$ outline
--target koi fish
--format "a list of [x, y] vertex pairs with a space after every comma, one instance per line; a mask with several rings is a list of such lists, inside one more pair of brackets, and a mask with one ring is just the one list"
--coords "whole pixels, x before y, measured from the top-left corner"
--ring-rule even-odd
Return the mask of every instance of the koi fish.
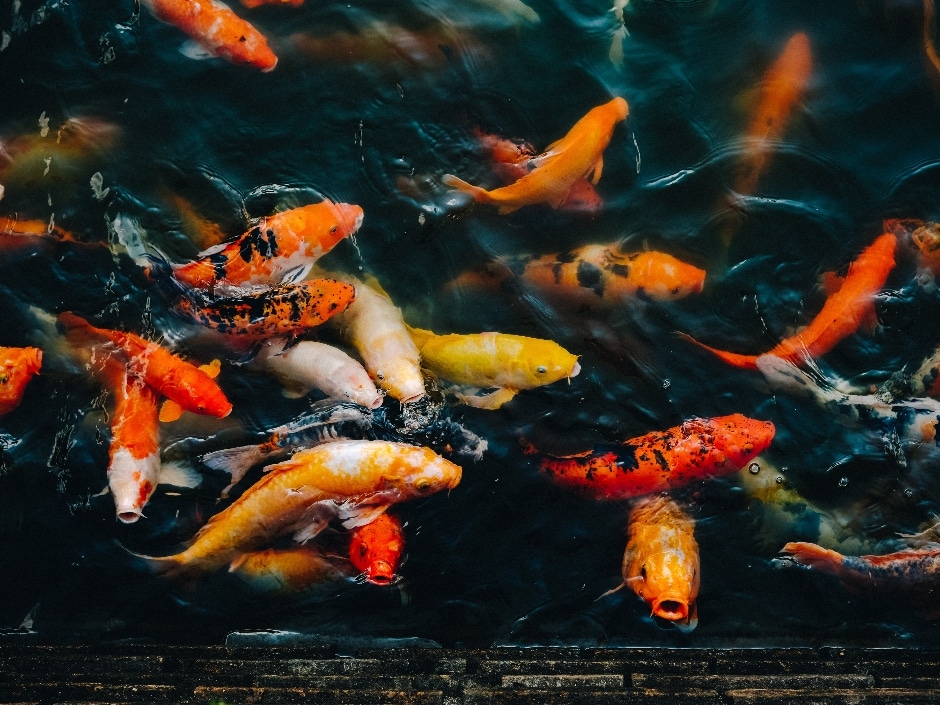
[[[537, 155], [535, 149], [527, 142], [522, 141], [518, 142], [487, 133], [475, 127], [472, 132], [479, 145], [492, 161], [494, 170], [505, 184], [510, 184], [531, 172], [532, 161]], [[559, 206], [560, 210], [595, 213], [603, 207], [603, 201], [592, 183], [585, 177], [574, 182], [566, 198]]]
[[372, 427], [374, 419], [363, 407], [352, 403], [328, 399], [314, 404], [311, 410], [286, 423], [269, 430], [260, 443], [219, 450], [202, 455], [199, 460], [209, 468], [230, 473], [232, 483], [221, 492], [223, 497], [242, 479], [249, 469], [262, 463], [272, 463], [284, 460], [299, 451], [322, 443], [345, 439], [373, 439]]
[[[184, 411], [183, 407], [176, 402], [170, 399], [164, 399], [159, 411], [159, 421], [162, 423], [167, 423], [175, 421], [182, 417]], [[212, 379], [216, 379], [221, 371], [221, 361], [215, 358], [211, 363], [199, 365], [199, 369], [204, 372]]]
[[278, 59], [268, 45], [264, 35], [251, 24], [241, 18], [225, 5], [215, 0], [142, 0], [142, 4], [158, 19], [183, 31], [210, 53], [237, 65], [248, 65], [266, 72], [274, 70]]
[[697, 625], [697, 599], [700, 582], [700, 566], [698, 545], [694, 537], [695, 521], [677, 502], [665, 495], [651, 495], [635, 499], [630, 510], [627, 529], [628, 539], [622, 562], [623, 583], [615, 591], [626, 585], [650, 606], [651, 614], [673, 623], [683, 632], [691, 632]]
[[765, 169], [771, 155], [771, 143], [780, 137], [795, 106], [805, 91], [812, 73], [812, 53], [808, 37], [805, 33], [797, 32], [786, 43], [781, 53], [762, 78], [760, 98], [745, 133], [747, 150], [740, 166], [740, 170], [733, 189], [739, 194], [746, 195], [754, 193], [759, 178]]
[[937, 433], [940, 428], [940, 401], [930, 398], [897, 399], [893, 397], [885, 398], [879, 394], [866, 395], [845, 393], [830, 383], [815, 366], [811, 366], [809, 373], [783, 358], [767, 355], [758, 358], [757, 367], [772, 388], [807, 397], [829, 412], [842, 424], [870, 428], [879, 435], [885, 454], [903, 468], [910, 463], [929, 466], [936, 460], [939, 449], [936, 443]]
[[[882, 288], [895, 264], [894, 257], [897, 239], [893, 233], [883, 233], [851, 263], [841, 288], [829, 297], [815, 318], [800, 332], [780, 342], [766, 354], [794, 362], [818, 357], [830, 351], [843, 339], [856, 331], [872, 307], [874, 295]], [[759, 355], [748, 355], [729, 352], [710, 347], [685, 334], [679, 334], [685, 339], [711, 352], [727, 363], [746, 369], [755, 369]]]
[[39, 238], [59, 242], [68, 242], [83, 245], [91, 244], [83, 241], [71, 232], [50, 221], [33, 220], [33, 219], [22, 220], [15, 217], [0, 217], [0, 249], [13, 248], [29, 244]]
[[774, 423], [749, 418], [739, 414], [711, 418], [692, 418], [673, 428], [649, 433], [617, 444], [606, 445], [577, 455], [542, 457], [539, 468], [560, 484], [587, 491], [599, 499], [625, 499], [674, 489], [699, 480], [727, 475], [735, 472], [769, 447], [775, 433]]
[[152, 567], [170, 576], [192, 572], [211, 572], [228, 564], [242, 552], [254, 550], [280, 536], [292, 534], [299, 543], [311, 539], [333, 519], [338, 519], [348, 528], [370, 522], [391, 504], [454, 488], [461, 480], [461, 468], [426, 448], [391, 442], [342, 440], [298, 452], [291, 459], [269, 467], [267, 474], [225, 509], [214, 516], [197, 534], [189, 547], [177, 554], [158, 558], [146, 557]]
[[616, 97], [607, 103], [592, 109], [572, 127], [564, 137], [549, 146], [546, 151], [530, 160], [531, 171], [510, 185], [490, 190], [474, 186], [452, 175], [445, 175], [442, 180], [446, 185], [473, 196], [475, 201], [497, 205], [499, 214], [508, 214], [524, 206], [545, 203], [556, 209], [566, 200], [575, 182], [593, 173], [592, 181], [595, 185], [601, 177], [603, 166], [603, 153], [609, 143], [616, 124], [626, 119], [629, 111], [627, 102], [622, 97]]
[[883, 226], [887, 232], [892, 232], [905, 241], [910, 241], [917, 248], [917, 262], [916, 281], [925, 291], [932, 294], [938, 291], [937, 277], [940, 272], [940, 223], [915, 219], [886, 219]]
[[307, 395], [312, 389], [318, 389], [329, 397], [349, 400], [368, 409], [374, 409], [382, 405], [383, 395], [377, 388], [362, 364], [337, 347], [314, 341], [303, 340], [289, 347], [284, 341], [266, 341], [252, 361], [251, 366], [273, 374], [284, 386], [285, 395], [296, 397]]
[[704, 285], [705, 271], [665, 253], [653, 251], [622, 253], [618, 245], [589, 244], [565, 252], [538, 257], [527, 255], [504, 258], [492, 264], [485, 272], [462, 275], [448, 284], [448, 289], [463, 286], [490, 288], [512, 279], [536, 291], [540, 298], [574, 308], [620, 306], [626, 301], [637, 298], [665, 301], [677, 300], [701, 291]]
[[271, 548], [239, 554], [230, 564], [228, 570], [246, 582], [256, 591], [286, 594], [309, 590], [314, 588], [332, 586], [353, 577], [354, 573], [345, 562], [331, 558], [318, 547], [304, 545], [287, 548]]
[[10, 413], [20, 405], [27, 385], [34, 375], [38, 373], [42, 364], [42, 350], [34, 347], [0, 347], [0, 416]]
[[176, 300], [176, 308], [196, 322], [224, 334], [260, 337], [297, 335], [319, 325], [348, 308], [357, 294], [351, 284], [330, 279], [315, 279], [293, 284], [275, 286], [262, 291], [215, 299], [209, 302], [195, 300], [195, 296], [183, 296]]
[[304, 0], [241, 0], [241, 4], [245, 7], [251, 9], [267, 5], [289, 5], [293, 7], [299, 7], [303, 4]]
[[396, 582], [398, 577], [396, 573], [404, 548], [404, 532], [399, 520], [386, 512], [368, 524], [352, 529], [349, 547], [349, 560], [360, 573], [364, 580], [373, 584], [385, 586]]
[[[439, 378], [458, 385], [457, 396], [462, 402], [478, 408], [495, 409], [509, 401], [520, 391], [533, 388], [576, 376], [581, 369], [576, 357], [553, 341], [523, 336], [490, 332], [474, 334], [457, 334], [439, 335], [430, 331], [407, 327], [419, 350], [422, 366]], [[495, 388], [492, 392], [480, 393]]]
[[370, 375], [380, 387], [402, 403], [411, 403], [423, 397], [426, 393], [420, 366], [420, 354], [404, 323], [401, 312], [376, 282], [371, 286], [351, 276], [339, 274], [330, 274], [338, 279], [352, 283], [356, 291], [356, 299], [344, 312], [332, 318], [331, 323], [336, 326], [342, 336], [358, 353]]
[[849, 591], [870, 595], [874, 590], [912, 601], [936, 614], [935, 597], [940, 585], [940, 544], [932, 543], [920, 548], [912, 548], [884, 555], [847, 556], [811, 543], [801, 542], [789, 542], [782, 549], [776, 564], [802, 567], [837, 578]]
[[40, 130], [5, 138], [0, 141], [0, 200], [4, 194], [4, 184], [15, 184], [30, 187], [39, 186], [40, 180], [61, 178], [64, 174], [76, 182], [81, 179], [88, 183], [88, 163], [111, 148], [120, 138], [121, 130], [114, 124], [98, 118], [87, 116], [67, 118], [58, 130], [52, 132], [48, 125], [49, 121], [44, 112], [40, 118]]
[[314, 262], [328, 252], [343, 239], [355, 233], [362, 223], [363, 211], [359, 206], [325, 200], [319, 203], [304, 206], [263, 218], [253, 227], [236, 240], [205, 251], [195, 260], [187, 264], [173, 265], [173, 275], [180, 282], [194, 288], [211, 289], [222, 283], [233, 286], [272, 285], [280, 283], [289, 274], [294, 281], [303, 278]]
[[74, 342], [84, 342], [90, 338], [111, 343], [122, 351], [129, 363], [131, 370], [161, 394], [176, 402], [188, 411], [223, 418], [231, 412], [232, 406], [219, 386], [208, 374], [164, 348], [133, 333], [95, 327], [85, 320], [70, 312], [59, 313], [59, 321], [67, 328], [67, 336]]
[[907, 378], [907, 384], [913, 396], [921, 396], [925, 395], [934, 398], [940, 397], [940, 348], [938, 348], [920, 364], [916, 370]]

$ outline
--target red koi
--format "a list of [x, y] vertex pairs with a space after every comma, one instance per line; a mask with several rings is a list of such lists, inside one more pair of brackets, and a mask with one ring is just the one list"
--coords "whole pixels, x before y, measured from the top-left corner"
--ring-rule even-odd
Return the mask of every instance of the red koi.
[[769, 447], [775, 433], [774, 423], [749, 418], [739, 414], [711, 418], [692, 418], [678, 426], [662, 431], [656, 431], [613, 445], [607, 445], [577, 455], [542, 457], [539, 467], [560, 484], [585, 490], [599, 499], [624, 499], [674, 489], [699, 480], [727, 475], [735, 472]]
[[386, 512], [368, 524], [352, 529], [349, 547], [349, 557], [353, 567], [362, 572], [364, 580], [377, 585], [388, 585], [396, 581], [396, 573], [404, 548], [404, 533], [400, 521]]
[[363, 211], [359, 206], [325, 200], [320, 203], [297, 208], [261, 219], [256, 225], [234, 241], [203, 253], [199, 259], [183, 265], [174, 265], [174, 275], [177, 280], [192, 287], [207, 289], [222, 283], [237, 286], [258, 284], [269, 285], [279, 284], [286, 275], [299, 269], [307, 269], [343, 239], [355, 233], [362, 223]]
[[215, 0], [143, 0], [143, 4], [160, 20], [176, 27], [191, 37], [209, 52], [234, 64], [252, 66], [266, 72], [274, 69], [278, 59], [269, 46], [265, 38], [253, 25], [241, 18], [226, 6]]
[[220, 298], [208, 303], [198, 303], [189, 297], [183, 296], [176, 303], [177, 308], [198, 323], [225, 334], [266, 337], [300, 334], [321, 324], [333, 316], [346, 310], [355, 298], [356, 293], [353, 285], [331, 279], [314, 279], [291, 285], [277, 286], [265, 291], [229, 298]]
[[0, 416], [9, 413], [18, 407], [24, 394], [26, 386], [35, 374], [40, 371], [42, 360], [42, 350], [32, 347], [0, 347]]
[[176, 402], [185, 409], [197, 413], [223, 418], [231, 412], [232, 406], [219, 386], [208, 374], [164, 348], [133, 333], [95, 327], [85, 320], [70, 312], [59, 313], [59, 320], [68, 328], [68, 335], [73, 342], [80, 342], [90, 338], [109, 342], [121, 349], [128, 360], [132, 372], [139, 375], [145, 382], [161, 394]]
[[[784, 340], [766, 353], [797, 364], [806, 358], [816, 358], [828, 352], [842, 340], [856, 331], [871, 309], [873, 297], [884, 285], [895, 264], [894, 257], [897, 239], [893, 233], [883, 233], [851, 263], [844, 281], [838, 291], [830, 295], [817, 315], [802, 331]], [[738, 354], [710, 347], [685, 334], [680, 334], [683, 338], [711, 352], [726, 362], [741, 368], [757, 369], [757, 355]]]

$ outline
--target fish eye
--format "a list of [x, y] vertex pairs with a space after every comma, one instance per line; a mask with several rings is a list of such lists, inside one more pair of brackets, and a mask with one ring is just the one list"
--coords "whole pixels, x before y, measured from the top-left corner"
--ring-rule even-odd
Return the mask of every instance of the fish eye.
[[333, 225], [330, 230], [331, 235], [332, 234], [334, 234], [338, 231], [339, 227], [338, 225]]
[[645, 565], [641, 567], [640, 573], [641, 577], [645, 580], [647, 576], [647, 572], [646, 567]]
[[431, 485], [430, 480], [423, 478], [416, 481], [415, 486], [416, 490], [420, 492], [425, 492], [429, 490]]
[[536, 368], [536, 372], [539, 374], [543, 374], [547, 373], [547, 367], [545, 366], [541, 366], [541, 365]]

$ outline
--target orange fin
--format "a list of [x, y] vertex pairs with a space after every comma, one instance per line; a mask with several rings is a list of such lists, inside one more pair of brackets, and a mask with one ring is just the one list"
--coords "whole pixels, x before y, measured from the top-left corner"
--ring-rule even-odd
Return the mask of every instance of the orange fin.
[[160, 408], [159, 417], [159, 421], [166, 423], [176, 421], [182, 416], [183, 410], [182, 406], [173, 400], [166, 399]]

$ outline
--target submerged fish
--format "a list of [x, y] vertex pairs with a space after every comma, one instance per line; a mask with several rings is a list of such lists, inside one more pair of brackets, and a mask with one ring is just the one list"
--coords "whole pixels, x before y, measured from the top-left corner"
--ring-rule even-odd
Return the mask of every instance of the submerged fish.
[[345, 311], [355, 298], [356, 292], [351, 284], [330, 279], [313, 279], [294, 284], [279, 285], [263, 290], [244, 293], [236, 296], [215, 298], [211, 300], [184, 295], [176, 300], [176, 308], [196, 322], [224, 334], [264, 338], [289, 335], [298, 335], [320, 325], [333, 316]]
[[[873, 298], [882, 288], [895, 264], [894, 257], [897, 239], [893, 233], [883, 233], [850, 264], [845, 278], [840, 289], [828, 297], [820, 311], [809, 324], [798, 333], [783, 340], [765, 354], [795, 362], [818, 357], [828, 352], [842, 340], [856, 331], [873, 306]], [[759, 355], [749, 355], [729, 352], [710, 347], [685, 334], [681, 334], [683, 338], [711, 352], [727, 363], [746, 369], [756, 369]]]
[[330, 323], [336, 326], [344, 340], [357, 351], [366, 369], [380, 387], [402, 403], [411, 403], [425, 396], [426, 392], [420, 366], [420, 354], [406, 327], [400, 310], [376, 282], [368, 284], [348, 275], [330, 274], [341, 280], [353, 284], [356, 290], [356, 300], [342, 313], [332, 318]]
[[231, 561], [228, 570], [259, 592], [292, 593], [335, 586], [354, 577], [355, 573], [345, 560], [330, 556], [317, 546], [303, 545], [286, 548], [269, 548], [264, 550], [241, 553]]
[[373, 410], [382, 404], [383, 394], [379, 391], [362, 364], [337, 347], [316, 341], [303, 340], [289, 346], [285, 340], [265, 341], [250, 366], [273, 374], [285, 387], [285, 394], [289, 396], [304, 396], [314, 389], [318, 389], [329, 397], [344, 399]]
[[368, 524], [352, 529], [349, 546], [349, 559], [365, 581], [378, 585], [390, 585], [398, 579], [397, 571], [404, 549], [404, 533], [401, 523], [397, 518], [386, 512]]
[[234, 64], [251, 66], [264, 71], [272, 71], [277, 63], [277, 57], [269, 47], [265, 38], [253, 25], [241, 18], [225, 5], [215, 0], [142, 0], [142, 4], [158, 19], [176, 27], [191, 37], [210, 53]]
[[108, 341], [122, 351], [134, 373], [139, 375], [150, 386], [188, 411], [223, 418], [231, 412], [232, 406], [220, 387], [208, 374], [154, 342], [145, 339], [133, 333], [95, 327], [85, 320], [70, 312], [59, 313], [59, 320], [67, 329], [67, 335], [71, 342], [81, 344], [89, 341]]
[[700, 581], [699, 548], [694, 536], [695, 521], [676, 501], [666, 495], [650, 495], [634, 500], [631, 506], [627, 528], [628, 539], [622, 562], [623, 582], [620, 587], [627, 586], [650, 606], [651, 614], [673, 623], [682, 631], [692, 631], [697, 625], [697, 599]]
[[559, 253], [540, 256], [524, 255], [501, 258], [482, 272], [468, 272], [449, 283], [447, 288], [468, 287], [488, 289], [513, 281], [556, 305], [578, 310], [618, 308], [630, 300], [647, 299], [658, 301], [676, 300], [701, 291], [704, 285], [705, 271], [663, 252], [651, 251], [623, 253], [618, 244], [590, 244]]
[[297, 541], [305, 541], [316, 535], [333, 519], [340, 519], [347, 528], [367, 523], [392, 504], [455, 488], [461, 478], [461, 468], [426, 448], [391, 442], [346, 440], [333, 442], [298, 452], [290, 459], [270, 467], [268, 473], [225, 509], [216, 515], [199, 531], [189, 547], [177, 554], [148, 560], [155, 569], [170, 576], [196, 572], [212, 572], [228, 564], [241, 553], [255, 550], [281, 536], [292, 534]]
[[811, 543], [791, 542], [783, 546], [780, 557], [776, 559], [778, 564], [799, 566], [836, 577], [848, 590], [870, 596], [876, 595], [887, 595], [909, 601], [918, 610], [935, 618], [940, 611], [935, 604], [940, 585], [940, 544], [932, 543], [919, 548], [907, 549], [884, 555], [847, 556]]
[[457, 396], [463, 403], [480, 408], [496, 409], [513, 398], [518, 392], [576, 376], [581, 369], [576, 357], [553, 341], [523, 336], [490, 332], [474, 334], [455, 334], [439, 335], [430, 331], [408, 327], [421, 355], [421, 365], [439, 378], [458, 385]]
[[313, 264], [345, 238], [355, 233], [362, 223], [363, 211], [359, 206], [325, 200], [319, 203], [296, 208], [261, 219], [238, 239], [203, 252], [198, 259], [186, 264], [173, 265], [173, 275], [179, 282], [195, 288], [211, 289], [221, 284], [233, 286], [277, 285], [289, 275], [294, 280], [302, 278]]
[[739, 414], [711, 418], [692, 418], [678, 426], [662, 431], [656, 431], [616, 444], [605, 445], [573, 456], [546, 456], [539, 461], [539, 468], [560, 484], [585, 491], [600, 499], [625, 499], [681, 487], [693, 482], [734, 473], [769, 447], [775, 433], [774, 423], [749, 418]]
[[[475, 127], [472, 132], [479, 145], [492, 161], [494, 172], [508, 185], [531, 172], [534, 165], [533, 161], [537, 156], [535, 149], [529, 143], [522, 141], [515, 141], [487, 133]], [[559, 206], [559, 210], [595, 213], [603, 207], [603, 200], [597, 192], [594, 185], [585, 177], [574, 182], [566, 198]]]
[[42, 365], [42, 350], [34, 347], [0, 347], [0, 416], [10, 413], [20, 405], [28, 383], [39, 371]]
[[497, 206], [499, 214], [508, 214], [524, 206], [545, 203], [557, 209], [568, 197], [574, 183], [593, 173], [592, 181], [595, 185], [600, 179], [603, 168], [603, 153], [609, 143], [616, 124], [626, 119], [628, 112], [627, 102], [618, 96], [605, 104], [594, 108], [578, 121], [564, 137], [549, 146], [546, 151], [530, 160], [532, 170], [510, 185], [490, 190], [474, 186], [452, 175], [445, 175], [442, 180], [447, 185], [472, 196], [477, 201]]

